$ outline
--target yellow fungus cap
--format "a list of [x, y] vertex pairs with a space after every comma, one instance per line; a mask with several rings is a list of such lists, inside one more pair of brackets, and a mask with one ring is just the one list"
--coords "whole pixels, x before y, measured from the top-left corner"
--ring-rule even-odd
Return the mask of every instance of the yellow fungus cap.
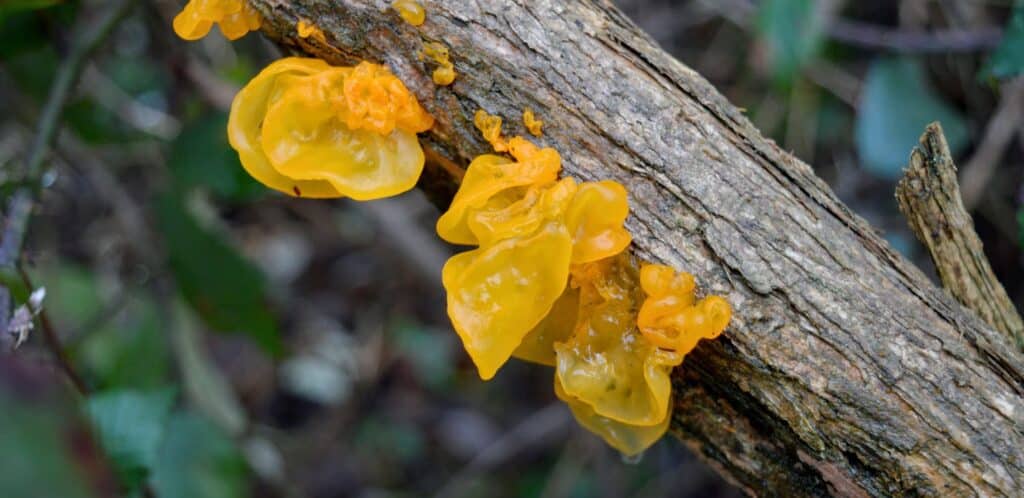
[[493, 155], [482, 155], [473, 160], [467, 169], [461, 185], [448, 210], [437, 221], [437, 231], [440, 237], [453, 244], [480, 244], [479, 239], [469, 226], [469, 219], [475, 211], [486, 208], [491, 199], [508, 190], [533, 185], [545, 185], [554, 182], [561, 167], [560, 158], [553, 149], [543, 149], [538, 151], [525, 162], [513, 162], [505, 157]]
[[476, 365], [482, 379], [490, 379], [518, 347], [523, 339], [548, 313], [566, 286], [571, 248], [571, 240], [563, 225], [553, 222], [544, 226], [534, 235], [507, 239], [490, 246], [458, 254], [449, 259], [442, 270], [442, 282], [447, 292], [448, 314], [466, 350]]
[[214, 24], [218, 24], [224, 36], [230, 40], [238, 39], [250, 31], [258, 30], [262, 22], [259, 13], [244, 0], [190, 0], [179, 14], [173, 19], [173, 27], [177, 35], [186, 40], [197, 40], [205, 36]]
[[364, 62], [354, 68], [333, 67], [320, 60], [292, 57], [273, 62], [240, 91], [233, 102], [228, 124], [229, 142], [239, 153], [243, 167], [256, 179], [267, 186], [294, 196], [311, 197], [332, 197], [347, 196], [360, 200], [390, 196], [412, 188], [422, 171], [424, 157], [415, 134], [430, 127], [433, 121], [399, 80], [381, 66]]

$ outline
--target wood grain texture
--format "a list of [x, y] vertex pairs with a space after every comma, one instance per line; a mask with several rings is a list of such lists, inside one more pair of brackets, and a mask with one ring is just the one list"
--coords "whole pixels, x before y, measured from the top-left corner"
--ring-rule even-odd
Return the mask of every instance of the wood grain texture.
[[982, 243], [975, 231], [973, 221], [965, 208], [957, 180], [957, 171], [940, 124], [931, 123], [910, 156], [910, 163], [896, 189], [896, 198], [914, 233], [928, 250], [944, 287], [961, 303], [993, 327], [1002, 332], [1020, 347], [1024, 347], [1024, 323], [1004, 288], [995, 275], [984, 252]]
[[[428, 21], [418, 28], [405, 24], [383, 1], [321, 0], [251, 0], [265, 17], [264, 32], [286, 49], [349, 65], [362, 58], [385, 63], [414, 91], [438, 123], [423, 139], [436, 154], [461, 165], [488, 149], [471, 124], [479, 107], [506, 118], [506, 132], [525, 134], [519, 119], [523, 108], [530, 107], [546, 122], [543, 143], [561, 151], [566, 174], [585, 180], [615, 179], [629, 187], [633, 212], [628, 222], [639, 255], [695, 273], [701, 292], [725, 295], [735, 309], [734, 322], [721, 339], [700, 345], [676, 372], [677, 404], [671, 430], [748, 493], [770, 496], [1018, 496], [1024, 486], [1024, 360], [1003, 336], [964, 310], [895, 252], [865, 222], [849, 211], [808, 167], [766, 139], [702, 77], [668, 55], [609, 3], [596, 1], [519, 0], [425, 1]], [[434, 87], [429, 76], [434, 67], [416, 56], [427, 40], [448, 44], [459, 76], [451, 87]], [[299, 19], [313, 20], [326, 34], [327, 43], [296, 38], [295, 26]], [[451, 189], [444, 170], [435, 170], [423, 182], [431, 193]]]

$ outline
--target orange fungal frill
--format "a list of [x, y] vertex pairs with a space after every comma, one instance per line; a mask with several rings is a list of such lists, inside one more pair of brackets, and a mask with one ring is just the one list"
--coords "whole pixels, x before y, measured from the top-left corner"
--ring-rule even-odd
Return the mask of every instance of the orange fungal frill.
[[228, 124], [229, 141], [239, 154], [243, 167], [256, 179], [269, 187], [291, 195], [316, 198], [348, 196], [358, 201], [394, 195], [413, 188], [422, 170], [424, 158], [416, 134], [432, 127], [433, 120], [400, 81], [383, 66], [367, 62], [351, 67], [333, 67], [318, 59], [290, 57], [275, 61], [247, 84], [234, 99]]
[[700, 339], [715, 339], [726, 328], [731, 316], [731, 308], [726, 300], [718, 296], [708, 296], [696, 303], [694, 293], [695, 284], [693, 276], [684, 272], [675, 272], [672, 268], [661, 265], [648, 264], [641, 269], [640, 278], [641, 284], [648, 297], [639, 311], [637, 322], [644, 337], [651, 343], [663, 349], [673, 351], [682, 355], [689, 353], [697, 344]]
[[186, 40], [197, 40], [206, 36], [214, 24], [218, 24], [223, 35], [231, 41], [240, 38], [250, 31], [258, 30], [262, 22], [259, 13], [244, 0], [190, 0], [179, 14], [173, 19], [173, 28], [177, 35]]

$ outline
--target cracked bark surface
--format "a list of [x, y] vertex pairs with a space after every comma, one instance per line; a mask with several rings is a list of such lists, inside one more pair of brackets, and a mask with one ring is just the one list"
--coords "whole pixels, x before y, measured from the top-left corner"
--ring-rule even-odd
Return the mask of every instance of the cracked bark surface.
[[[677, 396], [671, 431], [749, 494], [772, 496], [1017, 496], [1024, 487], [1024, 358], [1003, 336], [963, 309], [884, 242], [874, 230], [842, 204], [810, 168], [766, 139], [702, 77], [667, 54], [608, 2], [536, 0], [424, 1], [428, 21], [418, 28], [404, 23], [385, 1], [318, 0], [250, 0], [265, 17], [263, 31], [286, 49], [349, 65], [362, 58], [388, 64], [438, 120], [424, 139], [442, 168], [430, 168], [420, 186], [442, 201], [457, 185], [451, 167], [489, 150], [471, 123], [479, 107], [505, 118], [507, 134], [526, 134], [518, 117], [529, 106], [545, 123], [543, 142], [562, 153], [565, 174], [586, 180], [616, 179], [630, 189], [632, 213], [628, 223], [638, 255], [694, 273], [702, 292], [724, 295], [734, 307], [734, 320], [721, 339], [700, 345], [674, 374]], [[449, 45], [458, 76], [452, 87], [436, 87], [430, 80], [434, 65], [416, 57], [428, 40]], [[295, 26], [299, 19], [311, 20], [325, 32], [326, 41], [297, 38]]]

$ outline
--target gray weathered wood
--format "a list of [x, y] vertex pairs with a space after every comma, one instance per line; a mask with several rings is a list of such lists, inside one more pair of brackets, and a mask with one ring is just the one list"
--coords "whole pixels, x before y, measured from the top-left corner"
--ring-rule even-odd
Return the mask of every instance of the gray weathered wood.
[[[809, 167], [767, 140], [703, 78], [665, 53], [609, 3], [594, 1], [519, 0], [425, 1], [428, 22], [418, 28], [405, 24], [383, 1], [251, 0], [266, 17], [264, 32], [284, 46], [341, 64], [367, 59], [388, 64], [439, 121], [425, 139], [438, 154], [463, 165], [487, 148], [471, 124], [473, 114], [479, 107], [506, 118], [508, 133], [524, 133], [518, 119], [524, 107], [532, 107], [546, 123], [543, 142], [561, 151], [566, 173], [587, 180], [613, 178], [630, 188], [633, 214], [628, 223], [639, 255], [695, 273], [702, 291], [725, 295], [735, 308], [735, 320], [721, 339], [701, 345], [677, 371], [677, 404], [672, 427], [675, 434], [750, 494], [793, 496], [839, 495], [1020, 496], [1024, 485], [1024, 359], [1000, 334], [961, 308], [893, 250], [862, 220], [847, 209]], [[429, 79], [433, 66], [416, 58], [424, 40], [450, 45], [458, 77], [452, 87], [435, 87]], [[296, 38], [295, 23], [301, 18], [313, 21], [327, 33], [327, 43]], [[426, 181], [431, 192], [454, 183], [437, 170]]]

